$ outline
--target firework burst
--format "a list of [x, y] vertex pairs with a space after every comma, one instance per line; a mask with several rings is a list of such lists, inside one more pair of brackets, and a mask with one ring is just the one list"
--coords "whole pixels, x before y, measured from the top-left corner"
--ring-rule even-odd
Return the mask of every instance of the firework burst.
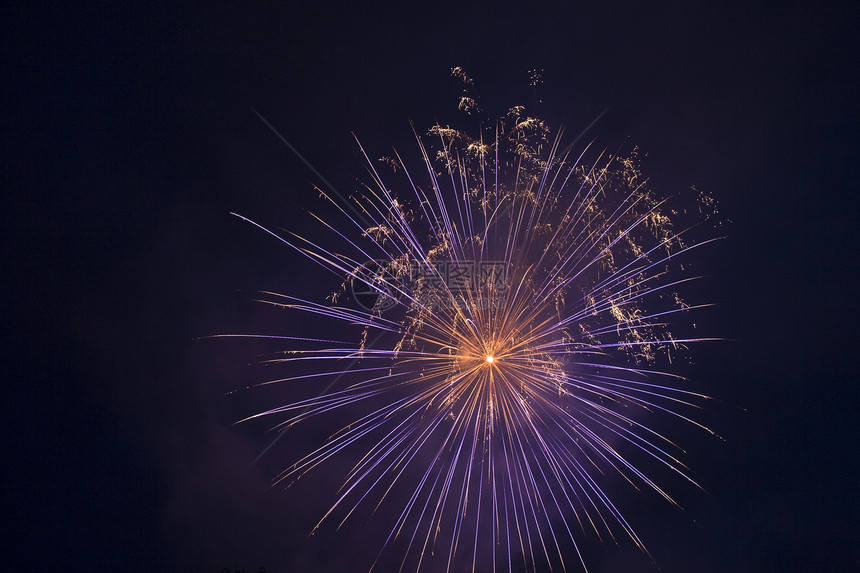
[[[679, 449], [654, 426], [669, 417], [704, 428], [691, 417], [705, 398], [663, 367], [699, 338], [672, 336], [670, 325], [683, 324], [692, 308], [678, 294], [691, 279], [682, 266], [689, 251], [703, 243], [687, 244], [687, 228], [677, 228], [679, 213], [651, 194], [635, 159], [586, 150], [578, 156], [562, 150], [544, 123], [517, 107], [476, 137], [439, 125], [417, 139], [422, 159], [420, 170], [410, 170], [397, 153], [379, 163], [368, 160], [370, 183], [347, 203], [320, 191], [344, 215], [345, 226], [316, 217], [328, 239], [319, 242], [295, 234], [268, 232], [323, 267], [344, 277], [343, 288], [325, 303], [267, 291], [264, 302], [362, 328], [355, 342], [282, 336], [292, 347], [270, 361], [308, 369], [268, 383], [328, 385], [322, 393], [257, 413], [249, 419], [273, 418], [278, 430], [331, 413], [342, 414], [337, 431], [277, 476], [276, 483], [288, 484], [332, 458], [350, 452], [360, 454], [321, 520], [342, 523], [361, 508], [371, 513], [384, 504], [395, 508], [382, 551], [399, 547], [402, 569], [470, 570], [536, 570], [544, 567], [587, 568], [579, 548], [588, 536], [616, 542], [626, 538], [645, 552], [645, 546], [608, 494], [605, 485], [615, 479], [675, 501], [649, 474], [671, 472], [695, 484], [679, 456]], [[475, 100], [465, 97], [460, 109], [475, 111]], [[386, 178], [396, 181], [406, 193], [394, 193]], [[395, 172], [384, 179], [381, 164]]]

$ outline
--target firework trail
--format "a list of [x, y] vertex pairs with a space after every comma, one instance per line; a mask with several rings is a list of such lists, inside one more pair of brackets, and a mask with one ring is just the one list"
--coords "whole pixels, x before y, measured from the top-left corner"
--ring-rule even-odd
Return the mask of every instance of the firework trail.
[[[276, 482], [287, 485], [330, 459], [351, 451], [360, 455], [321, 521], [342, 523], [361, 507], [372, 513], [384, 504], [397, 508], [382, 552], [396, 545], [403, 554], [401, 569], [495, 571], [587, 568], [579, 547], [587, 535], [615, 543], [625, 538], [648, 552], [605, 488], [614, 479], [674, 501], [644, 468], [670, 472], [695, 485], [679, 456], [680, 449], [653, 426], [668, 417], [704, 428], [691, 417], [707, 397], [687, 389], [685, 379], [660, 369], [690, 343], [708, 339], [672, 336], [669, 324], [683, 324], [692, 310], [678, 294], [691, 279], [682, 267], [686, 253], [705, 242], [687, 244], [688, 228], [675, 228], [676, 213], [650, 192], [634, 157], [562, 152], [545, 124], [518, 106], [476, 138], [448, 127], [434, 126], [425, 137], [415, 133], [422, 159], [420, 172], [410, 170], [398, 154], [374, 163], [367, 154], [370, 183], [347, 203], [321, 191], [348, 223], [340, 226], [316, 216], [327, 237], [324, 243], [290, 233], [266, 231], [345, 281], [327, 304], [272, 292], [263, 293], [264, 302], [362, 328], [354, 342], [282, 336], [291, 348], [271, 360], [291, 368], [304, 364], [302, 373], [264, 383], [324, 385], [337, 378], [323, 393], [251, 415], [248, 419], [275, 418], [277, 430], [336, 412], [338, 430], [278, 476]], [[389, 167], [406, 194], [393, 192], [377, 165]], [[460, 108], [474, 113], [477, 103], [465, 94]]]

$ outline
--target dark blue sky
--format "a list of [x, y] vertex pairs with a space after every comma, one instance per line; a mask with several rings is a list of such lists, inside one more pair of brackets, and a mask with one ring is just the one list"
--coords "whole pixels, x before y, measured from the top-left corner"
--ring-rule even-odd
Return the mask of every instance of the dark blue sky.
[[[346, 9], [335, 4], [217, 8], [188, 3], [133, 7], [4, 6], [0, 34], [3, 55], [2, 124], [3, 173], [2, 244], [5, 487], [3, 497], [4, 565], [42, 570], [220, 571], [222, 567], [284, 571], [354, 570], [350, 533], [305, 542], [308, 526], [325, 504], [314, 502], [313, 483], [285, 492], [266, 490], [277, 460], [251, 465], [266, 437], [228, 428], [236, 409], [222, 394], [256, 375], [247, 368], [260, 346], [194, 341], [203, 334], [271, 328], [291, 319], [249, 303], [251, 291], [268, 288], [318, 293], [332, 285], [303, 275], [317, 270], [227, 214], [233, 210], [275, 225], [306, 229], [302, 209], [317, 207], [316, 178], [253, 114], [255, 107], [336, 187], [350, 190], [364, 169], [351, 133], [379, 154], [413, 145], [409, 121], [420, 127], [455, 118], [458, 86], [447, 77], [452, 66], [464, 66], [476, 80], [488, 116], [516, 103], [536, 104], [525, 71], [544, 69], [538, 114], [574, 134], [609, 107], [591, 133], [604, 146], [637, 145], [648, 154], [646, 168], [660, 189], [696, 186], [718, 197], [730, 225], [727, 239], [710, 251], [707, 297], [720, 305], [709, 327], [733, 341], [702, 348], [698, 362], [702, 384], [725, 403], [707, 414], [726, 441], [691, 437], [690, 462], [710, 495], [682, 494], [687, 512], [631, 499], [633, 521], [665, 572], [848, 571], [858, 564], [856, 335], [858, 259], [858, 12], [855, 4], [677, 2], [635, 7], [610, 2], [553, 9], [527, 3], [514, 9], [457, 7], [414, 10], [395, 5]], [[643, 561], [629, 549], [596, 554], [594, 572], [631, 571]]]

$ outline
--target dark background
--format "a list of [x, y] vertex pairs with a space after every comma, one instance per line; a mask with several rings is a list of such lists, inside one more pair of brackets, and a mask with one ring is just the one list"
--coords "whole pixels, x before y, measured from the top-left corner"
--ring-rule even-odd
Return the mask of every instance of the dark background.
[[[859, 565], [858, 528], [856, 323], [858, 178], [857, 3], [707, 3], [686, 1], [637, 7], [611, 2], [551, 8], [528, 2], [511, 9], [457, 5], [409, 9], [393, 2], [359, 9], [326, 2], [313, 8], [282, 3], [232, 7], [166, 3], [132, 8], [7, 4], [2, 8], [2, 220], [3, 516], [3, 563], [15, 570], [219, 571], [224, 567], [281, 571], [365, 571], [368, 555], [350, 531], [304, 540], [328, 500], [314, 494], [315, 481], [285, 492], [267, 489], [278, 459], [251, 463], [269, 439], [256, 431], [229, 428], [238, 408], [223, 393], [260, 376], [248, 365], [263, 347], [239, 341], [194, 340], [209, 333], [296, 330], [298, 318], [251, 303], [253, 290], [267, 288], [319, 297], [338, 285], [267, 236], [227, 214], [232, 210], [274, 226], [310, 229], [302, 209], [317, 209], [316, 176], [251, 112], [254, 107], [337, 189], [354, 190], [364, 168], [351, 132], [376, 156], [397, 148], [415, 154], [409, 120], [421, 131], [435, 120], [456, 120], [457, 84], [448, 77], [451, 66], [462, 66], [476, 79], [487, 118], [521, 102], [572, 135], [610, 108], [589, 133], [601, 146], [639, 145], [656, 188], [675, 190], [695, 185], [719, 198], [729, 237], [707, 252], [706, 297], [721, 306], [705, 320], [711, 332], [733, 340], [701, 348], [696, 370], [703, 389], [723, 401], [704, 415], [726, 440], [688, 435], [689, 461], [709, 493], [681, 492], [685, 513], [651, 501], [628, 500], [632, 522], [665, 572], [848, 571]], [[650, 570], [635, 549], [592, 551], [594, 572]], [[528, 86], [526, 71], [543, 68], [544, 85], [537, 92]]]

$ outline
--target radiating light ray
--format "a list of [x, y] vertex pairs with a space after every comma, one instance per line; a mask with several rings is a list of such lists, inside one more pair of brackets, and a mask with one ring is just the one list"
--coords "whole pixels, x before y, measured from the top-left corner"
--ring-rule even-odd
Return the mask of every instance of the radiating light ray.
[[[386, 160], [402, 178], [402, 189], [395, 193], [356, 137], [372, 183], [347, 200], [319, 191], [343, 219], [338, 221], [310, 213], [325, 236], [319, 239], [274, 230], [237, 215], [341, 279], [344, 287], [327, 304], [274, 292], [260, 292], [260, 302], [363, 329], [359, 341], [319, 337], [249, 335], [304, 346], [260, 362], [303, 370], [255, 385], [305, 385], [344, 375], [344, 382], [314, 397], [299, 399], [249, 415], [240, 422], [276, 417], [275, 430], [350, 413], [324, 441], [283, 470], [274, 483], [289, 484], [339, 457], [350, 461], [341, 487], [312, 532], [333, 519], [342, 528], [363, 508], [370, 514], [397, 507], [380, 553], [367, 566], [377, 568], [384, 551], [403, 550], [400, 569], [454, 571], [464, 556], [474, 571], [588, 567], [581, 547], [591, 535], [618, 544], [625, 537], [648, 556], [645, 545], [605, 489], [615, 479], [679, 505], [649, 473], [660, 467], [699, 488], [676, 445], [659, 425], [673, 419], [714, 433], [694, 417], [709, 397], [688, 387], [685, 377], [662, 370], [663, 357], [714, 337], [674, 336], [669, 330], [706, 304], [686, 305], [676, 293], [700, 277], [689, 275], [682, 263], [714, 239], [688, 242], [695, 224], [673, 231], [679, 215], [651, 193], [634, 160], [602, 152], [586, 164], [591, 145], [575, 156], [541, 122], [515, 107], [490, 130], [475, 138], [446, 126], [434, 126], [427, 142], [414, 128], [422, 169], [410, 169], [399, 153]], [[336, 303], [361, 285], [376, 297], [370, 308]], [[466, 268], [470, 276], [451, 278]]]

